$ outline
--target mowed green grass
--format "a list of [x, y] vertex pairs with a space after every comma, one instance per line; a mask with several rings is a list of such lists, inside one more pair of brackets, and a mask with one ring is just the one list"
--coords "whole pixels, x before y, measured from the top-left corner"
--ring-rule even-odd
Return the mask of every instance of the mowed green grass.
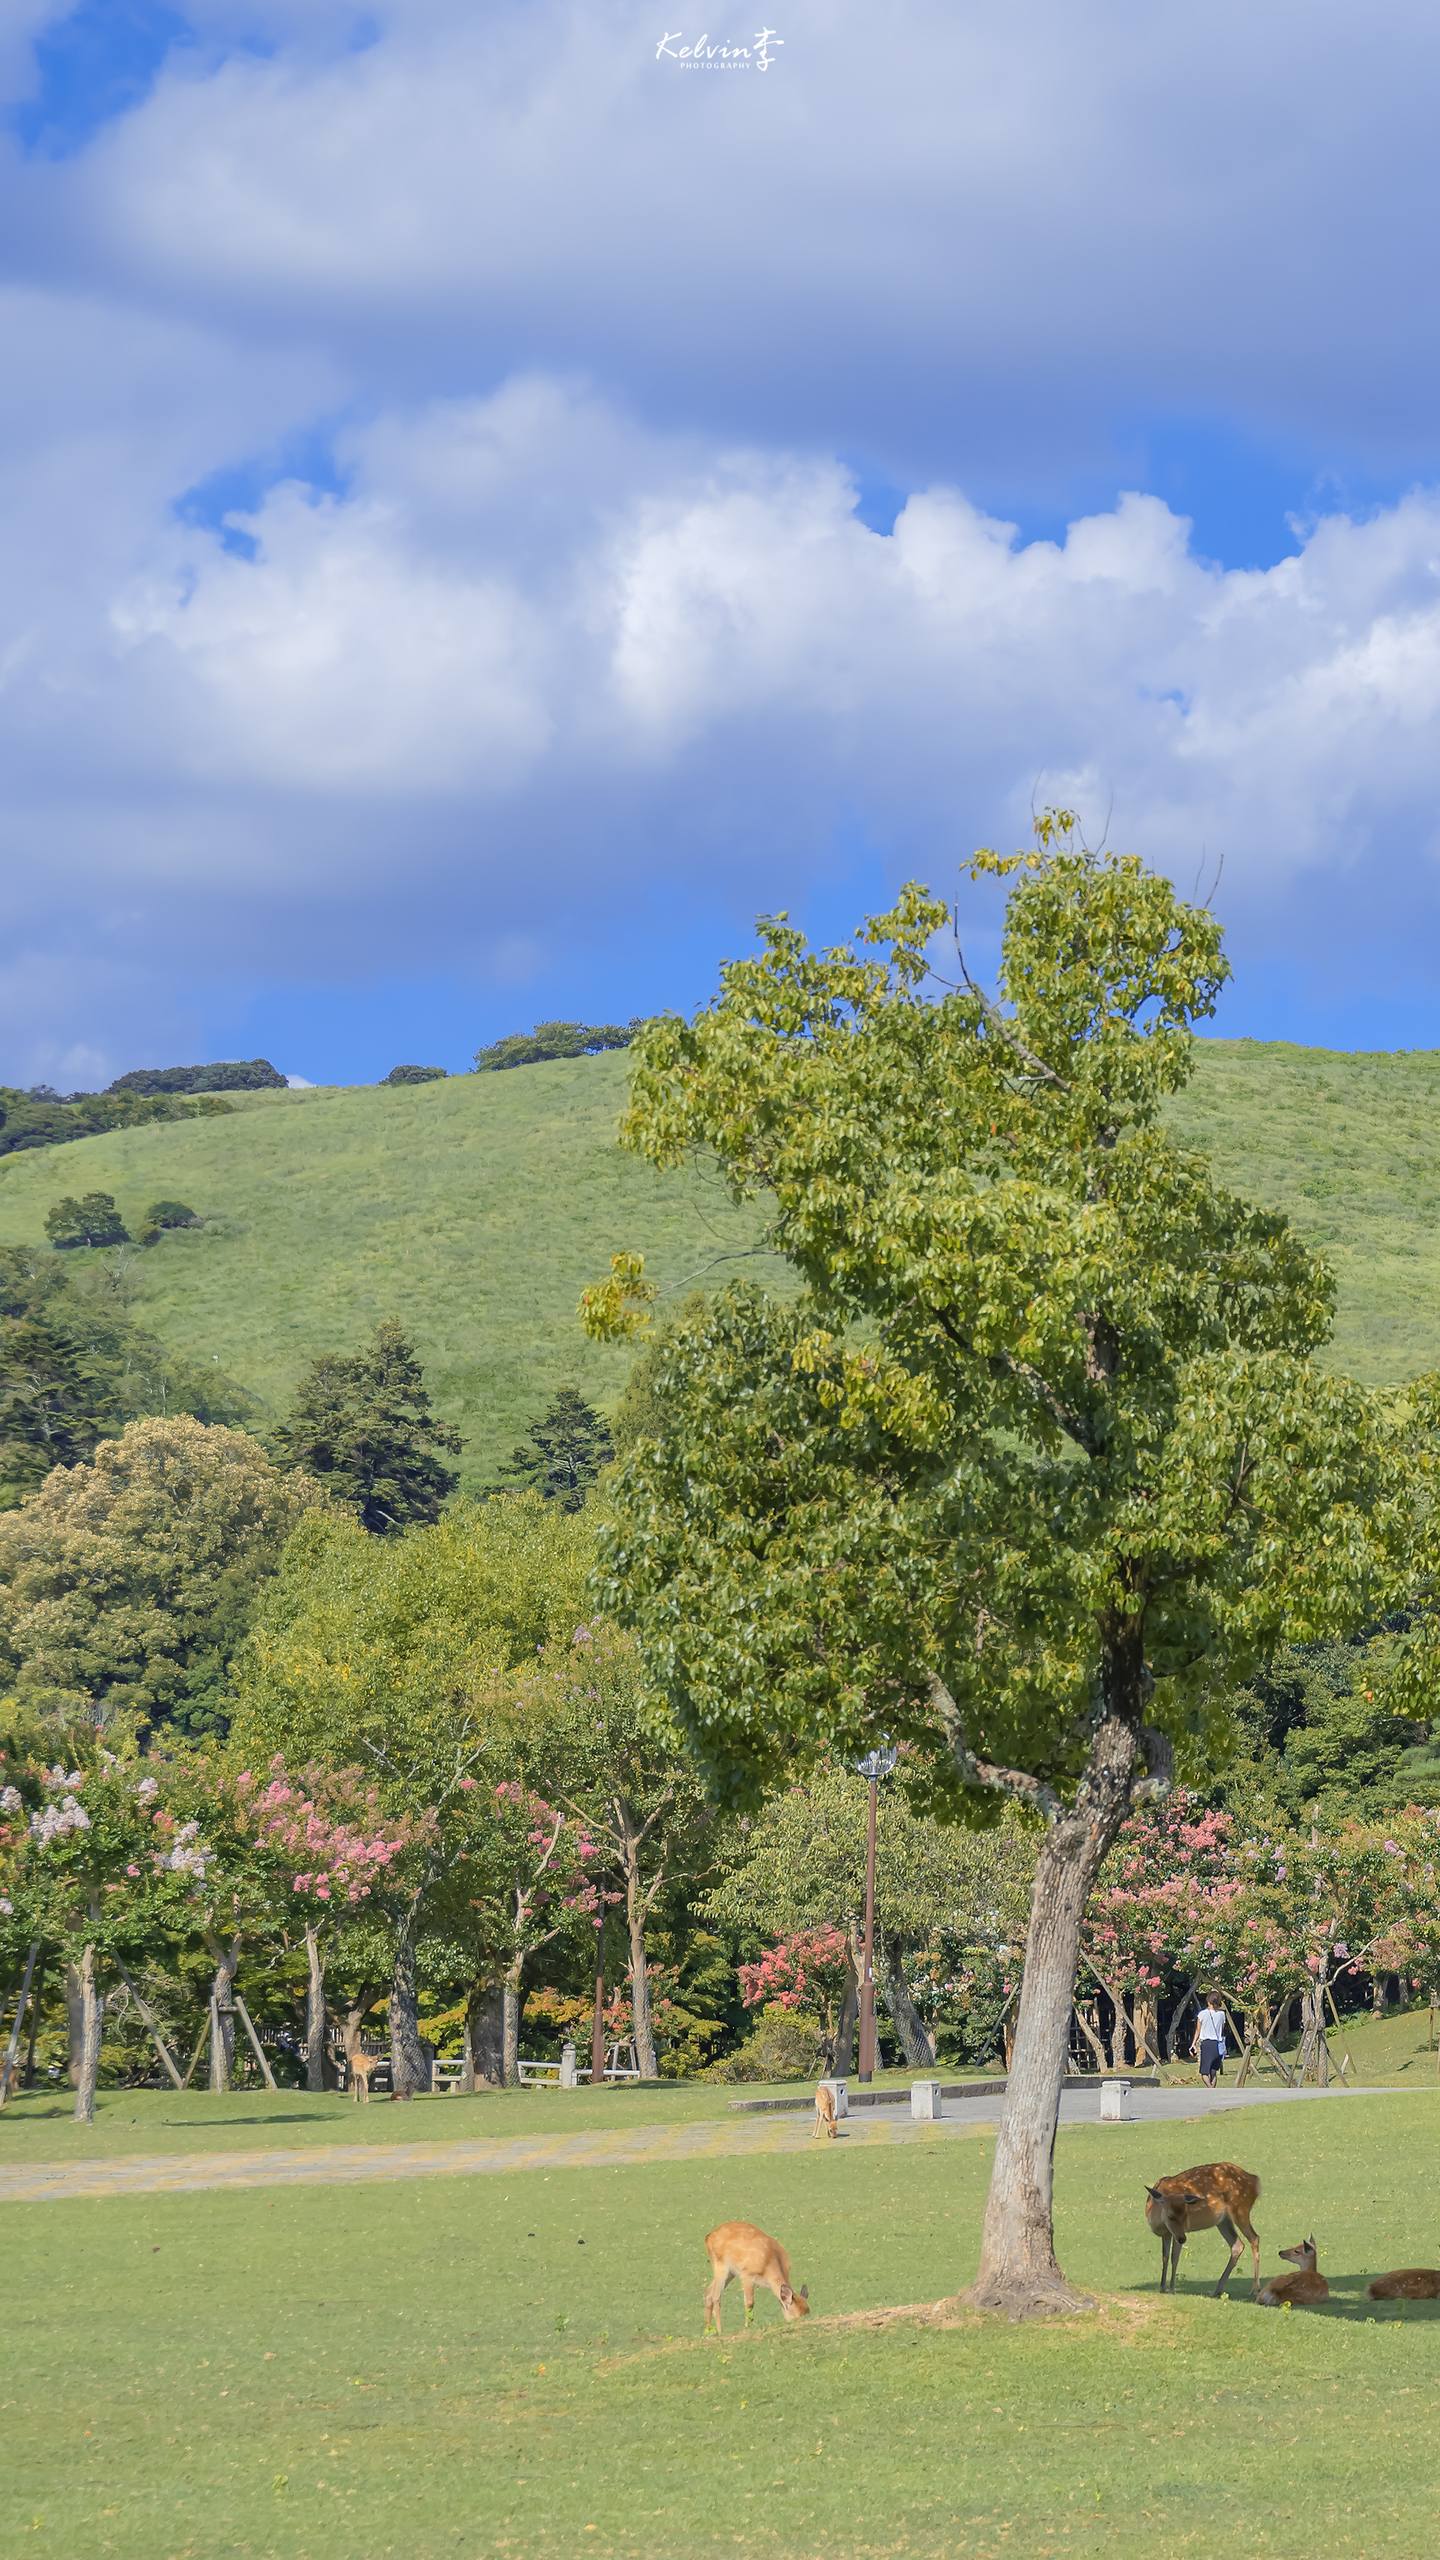
[[[755, 1251], [760, 1213], [733, 1207], [713, 1172], [659, 1177], [614, 1144], [629, 1066], [620, 1054], [409, 1088], [360, 1088], [242, 1097], [231, 1117], [113, 1134], [0, 1162], [0, 1244], [43, 1239], [45, 1210], [64, 1192], [109, 1189], [132, 1223], [157, 1195], [183, 1198], [208, 1221], [203, 1233], [171, 1235], [134, 1261], [137, 1311], [172, 1347], [218, 1363], [273, 1410], [284, 1409], [302, 1366], [318, 1351], [354, 1345], [385, 1315], [401, 1317], [418, 1339], [437, 1406], [465, 1432], [465, 1480], [479, 1486], [557, 1386], [576, 1382], [604, 1406], [621, 1393], [627, 1358], [584, 1342], [574, 1314], [580, 1291], [621, 1247], [642, 1249], [668, 1297], [744, 1271], [773, 1275], [774, 1263]], [[1202, 1041], [1193, 1084], [1174, 1108], [1177, 1126], [1211, 1153], [1223, 1180], [1284, 1211], [1334, 1259], [1340, 1290], [1334, 1360], [1360, 1378], [1378, 1384], [1440, 1362], [1440, 1052], [1353, 1055], [1250, 1042]]]
[[[321, 2560], [443, 2554], [537, 2560], [563, 2555], [947, 2556], [1162, 2553], [1169, 2560], [1430, 2553], [1440, 2329], [1433, 2307], [1365, 2306], [1364, 2279], [1387, 2264], [1440, 2258], [1435, 2175], [1440, 2101], [1388, 2095], [1262, 2110], [1222, 2126], [1100, 2127], [1060, 2135], [1060, 2249], [1073, 2276], [1122, 2300], [1089, 2320], [1019, 2330], [1002, 2323], [846, 2325], [844, 2315], [936, 2299], [971, 2274], [991, 2151], [988, 2139], [935, 2136], [904, 2148], [853, 2138], [796, 2156], [340, 2188], [0, 2207], [7, 2310], [0, 2346], [0, 2551], [143, 2560]], [[1214, 2234], [1191, 2242], [1177, 2299], [1155, 2293], [1159, 2253], [1141, 2218], [1143, 2183], [1219, 2151], [1259, 2171], [1265, 2262], [1313, 2226], [1337, 2297], [1327, 2314], [1286, 2316], [1208, 2297], [1223, 2255]], [[779, 2233], [816, 2306], [809, 2324], [784, 2326], [767, 2296], [746, 2336], [733, 2289], [724, 2343], [700, 2338], [705, 2229], [737, 2214]]]

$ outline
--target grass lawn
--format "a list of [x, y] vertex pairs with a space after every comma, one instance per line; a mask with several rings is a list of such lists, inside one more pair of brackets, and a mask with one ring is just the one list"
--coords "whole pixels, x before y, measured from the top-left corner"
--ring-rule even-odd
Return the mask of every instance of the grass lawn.
[[[1017, 2331], [997, 2323], [848, 2325], [844, 2316], [948, 2293], [971, 2272], [991, 2143], [939, 2134], [901, 2150], [853, 2139], [798, 2155], [389, 2185], [1, 2207], [8, 2316], [0, 2356], [0, 2425], [6, 2450], [0, 2551], [201, 2560], [220, 2553], [297, 2560], [424, 2554], [550, 2560], [552, 2555], [947, 2555], [1165, 2554], [1165, 2560], [1428, 2554], [1434, 2544], [1432, 2418], [1440, 2385], [1440, 2306], [1365, 2306], [1364, 2279], [1386, 2265], [1440, 2258], [1434, 2196], [1440, 2099], [1401, 2095], [1261, 2111], [1218, 2128], [1116, 2126], [1063, 2132], [1058, 2154], [1062, 2254], [1075, 2277], [1126, 2299], [1084, 2322]], [[1156, 2295], [1159, 2253], [1142, 2220], [1142, 2183], [1220, 2149], [1259, 2171], [1265, 2262], [1313, 2226], [1337, 2297], [1328, 2314], [1285, 2316], [1207, 2297], [1223, 2253], [1213, 2233], [1190, 2243], [1178, 2299]], [[734, 2213], [757, 2219], [784, 2239], [818, 2316], [783, 2327], [769, 2298], [721, 2344], [700, 2339], [704, 2230]]]

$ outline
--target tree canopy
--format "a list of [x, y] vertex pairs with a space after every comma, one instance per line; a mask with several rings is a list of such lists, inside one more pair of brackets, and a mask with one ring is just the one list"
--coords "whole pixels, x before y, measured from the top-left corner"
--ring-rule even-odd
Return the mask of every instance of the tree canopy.
[[288, 1461], [324, 1481], [337, 1498], [353, 1506], [367, 1532], [393, 1535], [410, 1525], [435, 1521], [459, 1480], [439, 1454], [460, 1452], [459, 1432], [433, 1414], [414, 1344], [396, 1321], [381, 1322], [370, 1344], [352, 1354], [322, 1354], [303, 1376], [291, 1414], [275, 1435], [277, 1451]]
[[112, 1195], [96, 1190], [77, 1197], [68, 1195], [55, 1202], [46, 1214], [45, 1230], [56, 1249], [105, 1247], [129, 1241], [129, 1234]]
[[578, 1511], [615, 1449], [608, 1424], [575, 1387], [559, 1390], [500, 1469], [500, 1490], [508, 1483], [533, 1490], [566, 1511]]
[[98, 1445], [91, 1460], [56, 1469], [18, 1509], [0, 1517], [0, 1668], [20, 1704], [101, 1724], [125, 1713], [193, 1733], [224, 1726], [229, 1665], [246, 1629], [256, 1592], [301, 1516], [324, 1498], [312, 1479], [280, 1469], [247, 1433], [175, 1416], [138, 1421]]
[[591, 1026], [569, 1021], [548, 1021], [537, 1024], [531, 1033], [509, 1035], [475, 1052], [476, 1071], [493, 1071], [560, 1059], [568, 1059], [629, 1046], [642, 1024]]

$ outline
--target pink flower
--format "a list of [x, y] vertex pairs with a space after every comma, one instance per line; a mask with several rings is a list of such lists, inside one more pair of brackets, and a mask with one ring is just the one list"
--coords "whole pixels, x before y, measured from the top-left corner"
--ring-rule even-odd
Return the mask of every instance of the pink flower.
[[126, 1870], [127, 1876], [134, 1878], [138, 1877], [140, 1873], [140, 1869], [138, 1865], [132, 1863], [127, 1866]]

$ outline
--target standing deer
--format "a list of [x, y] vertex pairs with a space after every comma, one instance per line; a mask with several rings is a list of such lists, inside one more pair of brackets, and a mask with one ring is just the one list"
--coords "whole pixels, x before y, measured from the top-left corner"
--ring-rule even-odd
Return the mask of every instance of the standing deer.
[[1259, 2178], [1232, 2163], [1211, 2163], [1163, 2179], [1147, 2190], [1146, 2219], [1162, 2246], [1161, 2290], [1174, 2292], [1181, 2250], [1190, 2234], [1216, 2227], [1230, 2248], [1230, 2256], [1214, 2291], [1220, 2297], [1243, 2251], [1242, 2237], [1251, 2246], [1253, 2266], [1253, 2290], [1259, 2287], [1259, 2242], [1250, 2217], [1261, 2188]]
[[713, 2274], [705, 2295], [705, 2335], [713, 2323], [716, 2334], [722, 2334], [721, 2301], [730, 2280], [738, 2279], [743, 2290], [745, 2326], [751, 2325], [756, 2287], [767, 2286], [775, 2295], [786, 2320], [801, 2319], [809, 2315], [808, 2287], [797, 2290], [792, 2287], [788, 2257], [783, 2248], [754, 2224], [734, 2220], [716, 2227], [706, 2237], [705, 2245]]
[[1440, 2270], [1420, 2267], [1412, 2267], [1389, 2272], [1373, 2279], [1367, 2290], [1369, 2298], [1376, 2300], [1426, 2300], [1440, 2298]]
[[1309, 2239], [1293, 2247], [1280, 2250], [1279, 2255], [1293, 2264], [1296, 2272], [1269, 2278], [1257, 2289], [1255, 2300], [1263, 2307], [1310, 2307], [1329, 2299], [1329, 2285], [1318, 2270], [1316, 2244], [1313, 2234]]
[[815, 2121], [812, 2131], [812, 2138], [838, 2139], [834, 2091], [823, 2083], [817, 2088], [815, 2102]]
[[347, 2073], [351, 2095], [355, 2102], [370, 2103], [370, 2082], [381, 2056], [365, 2052], [357, 2041], [354, 2050], [347, 2055]]

